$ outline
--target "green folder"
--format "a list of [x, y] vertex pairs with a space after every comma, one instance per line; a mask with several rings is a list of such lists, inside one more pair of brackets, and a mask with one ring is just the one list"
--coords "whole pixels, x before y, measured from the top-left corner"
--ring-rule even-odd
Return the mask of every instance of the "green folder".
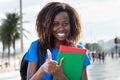
[[60, 60], [63, 56], [64, 58], [62, 66], [63, 70], [63, 71], [65, 75], [68, 79], [69, 80], [80, 80], [81, 78], [83, 66], [84, 61], [84, 57], [86, 53], [86, 49], [77, 48], [68, 46], [65, 46], [61, 45], [60, 48], [57, 60], [59, 65], [60, 61]]

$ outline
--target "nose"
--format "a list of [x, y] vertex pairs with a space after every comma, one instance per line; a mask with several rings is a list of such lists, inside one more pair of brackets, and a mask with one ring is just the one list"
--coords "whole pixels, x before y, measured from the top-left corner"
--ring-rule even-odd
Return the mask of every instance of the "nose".
[[60, 30], [64, 30], [64, 26], [61, 24], [60, 23], [59, 28]]

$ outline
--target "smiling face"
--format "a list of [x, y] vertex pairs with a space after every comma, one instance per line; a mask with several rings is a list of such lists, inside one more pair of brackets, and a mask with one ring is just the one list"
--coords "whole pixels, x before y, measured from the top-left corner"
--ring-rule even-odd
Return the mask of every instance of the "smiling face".
[[61, 12], [57, 14], [54, 19], [53, 25], [52, 34], [54, 37], [55, 38], [54, 41], [61, 41], [59, 42], [66, 40], [66, 39], [69, 35], [70, 31], [70, 22], [69, 24], [70, 20], [69, 22], [69, 17], [67, 13], [65, 12]]

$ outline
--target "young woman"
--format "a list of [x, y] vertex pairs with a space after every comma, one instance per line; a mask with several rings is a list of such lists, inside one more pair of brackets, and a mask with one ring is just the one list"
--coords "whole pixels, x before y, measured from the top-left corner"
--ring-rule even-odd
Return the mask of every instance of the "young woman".
[[[75, 9], [68, 4], [59, 2], [51, 2], [47, 4], [46, 4], [38, 14], [36, 22], [36, 28], [38, 35], [38, 40], [32, 42], [30, 47], [28, 51], [26, 57], [25, 55], [25, 60], [27, 60], [29, 61], [27, 73], [27, 80], [51, 80], [55, 78], [53, 77], [57, 77], [60, 80], [67, 80], [67, 78], [64, 74], [62, 70], [62, 65], [63, 57], [61, 60], [60, 65], [57, 65], [57, 61], [56, 63], [57, 57], [59, 50], [60, 45], [64, 45], [69, 46], [83, 48], [82, 45], [76, 46], [79, 44], [77, 44], [80, 38], [81, 28], [79, 17], [79, 16]], [[38, 43], [39, 43], [39, 47], [46, 53], [43, 54], [46, 54], [44, 63], [39, 67], [38, 66], [38, 60], [36, 48]], [[84, 61], [84, 66], [81, 80], [87, 80], [87, 71], [86, 69], [87, 67], [90, 63], [88, 56], [86, 54]], [[47, 50], [47, 54], [45, 51]]]

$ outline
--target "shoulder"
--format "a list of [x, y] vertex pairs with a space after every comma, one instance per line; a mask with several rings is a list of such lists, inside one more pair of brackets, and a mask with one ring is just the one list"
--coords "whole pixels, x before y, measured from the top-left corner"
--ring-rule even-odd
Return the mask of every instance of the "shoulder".
[[30, 50], [36, 50], [37, 49], [38, 41], [39, 40], [35, 40], [33, 41], [32, 41], [30, 46], [29, 49]]
[[[86, 67], [89, 65], [90, 65], [90, 62], [87, 51], [86, 53], [83, 66]], [[78, 43], [77, 47], [80, 48], [86, 49], [83, 45], [79, 44]]]
[[34, 40], [34, 42], [33, 40], [31, 44], [36, 45], [34, 44], [38, 44], [38, 40]]
[[31, 42], [31, 44], [29, 48], [25, 57], [25, 60], [36, 62], [37, 62], [37, 48], [38, 40], [34, 40], [36, 41]]
[[79, 44], [77, 44], [77, 48], [81, 48], [85, 49], [85, 47], [83, 45]]
[[38, 43], [38, 40], [34, 40], [33, 42], [32, 40], [30, 47], [36, 47]]

